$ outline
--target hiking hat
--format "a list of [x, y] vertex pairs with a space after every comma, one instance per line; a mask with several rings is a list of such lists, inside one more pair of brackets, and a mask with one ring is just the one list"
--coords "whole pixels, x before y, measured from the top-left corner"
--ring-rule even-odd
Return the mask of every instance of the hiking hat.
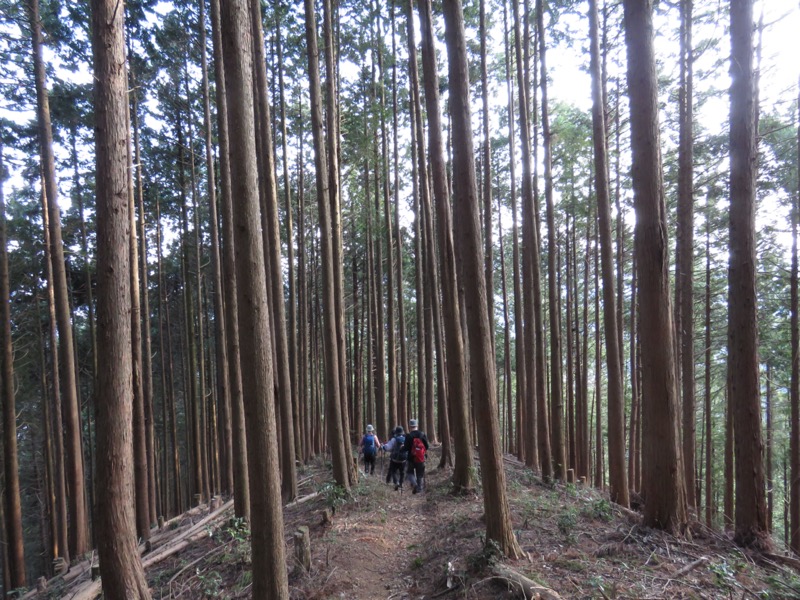
[[410, 419], [409, 421], [409, 425], [410, 429], [416, 429], [418, 426], [418, 421], [415, 419]]
[[402, 435], [404, 434], [404, 430], [403, 427], [398, 425], [394, 430], [394, 435]]
[[370, 423], [368, 426], [367, 424], [366, 431], [368, 432], [372, 432], [374, 429], [372, 425]]

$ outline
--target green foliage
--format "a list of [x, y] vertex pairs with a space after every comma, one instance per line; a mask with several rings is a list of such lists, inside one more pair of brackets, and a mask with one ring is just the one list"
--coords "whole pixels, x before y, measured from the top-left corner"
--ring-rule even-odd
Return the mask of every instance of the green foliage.
[[607, 499], [603, 498], [599, 498], [593, 502], [590, 507], [587, 507], [584, 513], [587, 517], [598, 520], [601, 520], [605, 522], [610, 522], [613, 517], [611, 505]]
[[331, 482], [326, 482], [319, 490], [325, 501], [325, 502], [330, 508], [335, 509], [345, 504], [351, 496], [344, 487]]
[[578, 523], [577, 513], [573, 508], [569, 508], [557, 518], [557, 527], [567, 543], [570, 544], [574, 543], [575, 539], [574, 535], [574, 531]]
[[223, 582], [222, 577], [219, 572], [215, 570], [206, 572], [200, 572], [199, 567], [196, 572], [196, 575], [200, 583], [200, 590], [203, 595], [203, 598], [215, 598], [222, 597], [223, 590], [222, 587]]

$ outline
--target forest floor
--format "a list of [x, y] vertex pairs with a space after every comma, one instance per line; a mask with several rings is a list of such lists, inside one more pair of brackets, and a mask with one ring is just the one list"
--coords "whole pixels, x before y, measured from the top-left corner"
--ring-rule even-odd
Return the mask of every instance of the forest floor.
[[[356, 599], [372, 600], [471, 599], [515, 598], [506, 580], [492, 576], [499, 557], [484, 548], [483, 502], [479, 488], [474, 494], [457, 496], [450, 493], [449, 470], [438, 470], [439, 449], [430, 452], [426, 493], [395, 492], [393, 486], [384, 484], [385, 475], [363, 476], [348, 498], [330, 484], [329, 468], [319, 461], [300, 470], [300, 496], [320, 492], [310, 500], [284, 508], [291, 599], [295, 600]], [[506, 460], [507, 483], [515, 533], [530, 558], [502, 563], [555, 592], [562, 598], [586, 599], [759, 598], [800, 598], [800, 573], [739, 550], [727, 535], [695, 524], [690, 538], [681, 539], [639, 526], [637, 514], [619, 510], [598, 490], [567, 484], [546, 484], [510, 457]], [[178, 553], [152, 566], [147, 572], [154, 599], [251, 597], [248, 529], [227, 511], [222, 519], [206, 527], [207, 534]], [[293, 534], [301, 524], [310, 527], [312, 566], [308, 572], [295, 566]], [[326, 508], [333, 517], [323, 524]], [[69, 591], [62, 590], [63, 597], [72, 597]]]

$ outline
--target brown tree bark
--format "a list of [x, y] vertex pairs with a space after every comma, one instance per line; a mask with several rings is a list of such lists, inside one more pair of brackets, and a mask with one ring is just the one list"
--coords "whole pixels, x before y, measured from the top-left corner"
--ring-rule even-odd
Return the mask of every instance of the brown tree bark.
[[238, 310], [241, 351], [243, 396], [245, 401], [251, 513], [253, 580], [253, 598], [289, 599], [289, 591], [285, 560], [278, 460], [270, 439], [276, 428], [274, 394], [273, 359], [265, 267], [259, 223], [258, 173], [256, 167], [256, 138], [253, 126], [255, 119], [253, 86], [254, 68], [252, 50], [252, 28], [249, 4], [246, 0], [233, 0], [221, 4], [221, 25], [230, 139], [231, 196], [236, 203], [234, 215]]
[[84, 554], [89, 548], [89, 543], [85, 491], [80, 416], [76, 376], [73, 336], [66, 276], [53, 148], [53, 141], [43, 50], [42, 32], [38, 0], [28, 0], [28, 8], [31, 27], [32, 47], [37, 104], [38, 133], [44, 183], [47, 199], [50, 245], [58, 336], [58, 349], [61, 372], [60, 382], [65, 434], [66, 475], [69, 494], [70, 551], [74, 555]]
[[93, 0], [91, 4], [95, 83], [95, 113], [97, 225], [97, 303], [99, 368], [98, 395], [104, 401], [97, 404], [97, 486], [103, 491], [102, 502], [98, 501], [96, 535], [104, 595], [111, 600], [148, 600], [150, 596], [138, 552], [134, 514], [133, 481], [131, 321], [131, 272], [137, 265], [131, 262], [130, 245], [131, 230], [129, 176], [130, 146], [123, 13], [115, 2], [108, 0]]
[[608, 174], [608, 158], [600, 66], [600, 51], [596, 0], [589, 0], [590, 43], [593, 105], [592, 109], [595, 191], [597, 199], [600, 251], [603, 285], [603, 315], [608, 385], [607, 390], [608, 401], [609, 479], [611, 500], [623, 506], [629, 506], [629, 490], [625, 459], [625, 402], [623, 389], [619, 331], [617, 321], [613, 250], [611, 234], [611, 215]]
[[705, 517], [707, 527], [711, 527], [715, 508], [714, 504], [713, 475], [713, 445], [711, 403], [711, 296], [710, 231], [711, 227], [709, 215], [706, 213], [705, 251], [706, 255], [705, 270], [704, 317], [705, 334], [704, 345], [705, 349], [704, 356], [704, 384], [705, 428]]
[[264, 229], [264, 256], [269, 265], [267, 272], [271, 280], [267, 282], [271, 289], [270, 297], [273, 316], [277, 367], [281, 454], [281, 486], [284, 503], [294, 499], [297, 494], [297, 482], [295, 461], [292, 393], [281, 258], [281, 245], [278, 218], [278, 197], [275, 176], [275, 164], [271, 125], [270, 108], [264, 58], [264, 38], [260, 1], [254, 0], [250, 3], [254, 45], [253, 56], [259, 119], [256, 124], [260, 133], [256, 140], [262, 163], [261, 182], [262, 195], [261, 202], [262, 210], [267, 209], [261, 216], [266, 225]]
[[543, 0], [536, 0], [536, 13], [540, 62], [541, 66], [540, 82], [541, 90], [541, 111], [544, 157], [545, 200], [548, 237], [548, 283], [550, 362], [550, 417], [552, 425], [551, 437], [552, 441], [551, 451], [555, 478], [563, 480], [566, 476], [563, 421], [563, 407], [560, 317], [558, 308], [560, 304], [560, 291], [557, 285], [556, 240], [557, 233], [555, 224], [551, 151], [551, 137], [549, 117], [546, 57], [546, 49]]
[[480, 66], [481, 76], [482, 131], [483, 136], [481, 154], [482, 165], [483, 225], [485, 265], [485, 274], [487, 293], [487, 310], [489, 318], [490, 336], [493, 349], [495, 342], [494, 285], [494, 271], [492, 233], [492, 167], [491, 144], [489, 125], [489, 94], [486, 39], [486, 0], [480, 0], [479, 7]]
[[[455, 447], [455, 463], [452, 482], [456, 489], [468, 489], [472, 487], [472, 457], [467, 400], [469, 392], [466, 379], [464, 341], [462, 335], [452, 225], [442, 137], [442, 128], [439, 110], [439, 79], [436, 65], [431, 4], [429, 0], [418, 0], [421, 32], [423, 73], [429, 130], [429, 157], [431, 162], [434, 197], [437, 215], [436, 222], [440, 273], [442, 285], [442, 307], [447, 353], [446, 365], [450, 415]], [[481, 307], [485, 307], [485, 295]], [[474, 183], [474, 163], [472, 179]]]
[[4, 172], [3, 147], [0, 141], [0, 372], [2, 376], [2, 385], [1, 389], [3, 412], [3, 444], [5, 520], [6, 536], [6, 545], [2, 553], [8, 557], [10, 578], [7, 591], [23, 587], [26, 583], [26, 577], [22, 520], [17, 441], [17, 417], [16, 413], [13, 345], [11, 331], [11, 315], [5, 205], [3, 186]]
[[[142, 349], [141, 308], [138, 264], [139, 260], [136, 220], [134, 182], [133, 177], [134, 163], [131, 144], [128, 143], [128, 215], [130, 228], [128, 238], [129, 247], [130, 303], [131, 350], [133, 395], [133, 448], [137, 535], [144, 540], [148, 540], [150, 536], [150, 517], [148, 464], [146, 434], [144, 388], [142, 374]], [[135, 82], [129, 69], [129, 79], [128, 96], [135, 88]], [[127, 123], [131, 122], [130, 103], [128, 103]]]
[[228, 379], [230, 386], [232, 453], [234, 508], [237, 517], [249, 519], [250, 511], [250, 500], [246, 435], [244, 412], [238, 319], [237, 283], [235, 262], [233, 208], [231, 192], [230, 150], [226, 88], [221, 31], [220, 0], [211, 0], [212, 33], [213, 37], [216, 97], [222, 201], [222, 214], [223, 266], [227, 283], [224, 287], [224, 299], [228, 368]]
[[643, 471], [644, 521], [646, 525], [677, 533], [682, 531], [687, 521], [686, 504], [678, 435], [678, 399], [676, 390], [672, 315], [669, 289], [667, 224], [660, 152], [656, 75], [653, 39], [652, 4], [650, 0], [625, 0], [624, 5], [630, 99], [634, 202], [637, 217], [635, 243], [639, 281], [639, 298], [642, 322], [640, 333], [642, 364], [642, 439], [647, 442], [643, 449]]
[[[522, 435], [524, 423], [527, 423], [526, 416], [529, 409], [526, 404], [528, 396], [527, 392], [525, 350], [524, 341], [523, 304], [521, 285], [517, 204], [516, 169], [516, 145], [513, 79], [509, 46], [508, 3], [504, 1], [503, 6], [504, 32], [504, 43], [508, 105], [509, 166], [510, 174], [510, 205], [512, 216], [512, 285], [514, 305], [513, 310], [514, 315], [516, 396], [516, 422], [512, 432], [515, 439], [514, 448], [519, 459], [527, 462], [526, 446]], [[535, 438], [535, 427], [527, 434]], [[518, 30], [516, 16], [515, 18], [515, 31]], [[517, 4], [513, 4], [514, 9], [517, 10]]]
[[486, 300], [485, 266], [480, 232], [479, 207], [472, 142], [468, 65], [464, 32], [463, 12], [460, 0], [444, 3], [445, 33], [449, 60], [450, 110], [453, 121], [453, 181], [456, 210], [455, 228], [462, 261], [463, 277], [472, 284], [465, 291], [465, 305], [468, 329], [471, 387], [476, 416], [481, 425], [478, 429], [481, 476], [483, 485], [487, 540], [495, 541], [503, 553], [512, 558], [521, 557], [522, 551], [513, 532], [505, 487], [505, 476], [497, 416], [496, 373]]
[[[791, 530], [789, 536], [791, 549], [796, 553], [800, 553], [800, 355], [800, 328], [798, 312], [798, 223], [800, 207], [797, 200], [793, 200], [791, 219], [792, 219], [792, 249], [790, 283], [791, 366], [790, 381], [790, 466], [789, 512]], [[798, 147], [798, 164], [800, 167], [800, 147]], [[800, 142], [800, 124], [797, 135], [798, 142]], [[800, 193], [800, 180], [798, 180], [798, 190]]]
[[731, 26], [730, 153], [730, 239], [728, 317], [728, 375], [734, 430], [736, 491], [735, 524], [735, 541], [742, 546], [767, 548], [771, 546], [767, 531], [765, 489], [759, 391], [757, 314], [756, 287], [755, 206], [756, 165], [757, 161], [755, 95], [753, 64], [753, 27], [752, 0], [730, 0]]
[[332, 457], [334, 479], [341, 486], [349, 489], [349, 453], [346, 446], [346, 437], [342, 427], [342, 398], [340, 387], [339, 346], [337, 340], [337, 307], [334, 295], [336, 290], [332, 212], [327, 156], [323, 127], [322, 99], [315, 13], [312, 0], [304, 0], [306, 36], [311, 103], [311, 126], [314, 141], [318, 207], [321, 235], [321, 253], [323, 284], [325, 370], [328, 384], [326, 388], [326, 421]]
[[692, 0], [680, 0], [680, 66], [679, 117], [678, 180], [678, 221], [676, 241], [676, 331], [678, 336], [682, 395], [682, 445], [685, 485], [687, 493], [687, 501], [690, 508], [696, 508], [695, 496], [696, 430], [695, 419], [696, 401], [695, 396], [693, 288], [694, 255], [693, 178], [693, 97]]

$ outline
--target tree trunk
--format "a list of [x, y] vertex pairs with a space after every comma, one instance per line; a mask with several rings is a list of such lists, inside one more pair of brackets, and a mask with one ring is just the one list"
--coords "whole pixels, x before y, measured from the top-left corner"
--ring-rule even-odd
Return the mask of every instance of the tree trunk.
[[46, 192], [50, 240], [49, 244], [53, 273], [53, 283], [58, 331], [58, 349], [61, 372], [60, 382], [63, 407], [64, 428], [66, 433], [66, 475], [69, 494], [70, 552], [74, 555], [84, 554], [89, 548], [88, 528], [85, 500], [83, 461], [80, 416], [76, 376], [73, 335], [70, 314], [61, 226], [50, 114], [43, 50], [42, 34], [38, 0], [28, 0], [29, 17], [31, 26], [32, 48], [36, 89], [38, 130], [44, 185]]
[[505, 477], [496, 408], [496, 376], [490, 325], [487, 310], [486, 289], [479, 220], [479, 208], [472, 142], [468, 67], [461, 0], [455, 0], [444, 5], [446, 39], [449, 59], [450, 109], [453, 120], [453, 178], [456, 213], [455, 229], [460, 251], [464, 280], [472, 283], [465, 291], [465, 305], [468, 329], [471, 387], [476, 416], [482, 425], [478, 429], [482, 484], [483, 484], [487, 539], [496, 542], [502, 552], [513, 559], [523, 554], [513, 532], [505, 487]]
[[290, 501], [297, 496], [297, 483], [295, 462], [291, 380], [283, 284], [280, 235], [278, 219], [278, 204], [273, 143], [271, 131], [271, 121], [265, 67], [261, 2], [254, 0], [250, 3], [253, 32], [256, 91], [260, 121], [257, 125], [261, 134], [258, 139], [263, 161], [262, 188], [265, 193], [261, 200], [262, 211], [266, 207], [266, 214], [262, 214], [262, 222], [266, 218], [265, 238], [268, 242], [264, 256], [269, 266], [267, 272], [271, 275], [268, 284], [271, 289], [272, 312], [274, 327], [277, 366], [279, 416], [282, 465], [281, 472], [281, 489], [284, 502]]
[[597, 7], [596, 0], [589, 0], [590, 39], [593, 105], [592, 112], [594, 155], [595, 192], [597, 197], [600, 252], [603, 284], [603, 315], [608, 385], [608, 401], [609, 479], [611, 500], [625, 507], [629, 506], [629, 491], [625, 460], [625, 402], [623, 390], [620, 346], [622, 341], [619, 335], [617, 320], [612, 240], [611, 235], [611, 215], [609, 191], [605, 120], [601, 81]]
[[243, 398], [238, 317], [237, 285], [235, 261], [235, 235], [230, 164], [229, 154], [230, 150], [225, 73], [223, 67], [223, 48], [222, 44], [219, 0], [211, 0], [212, 31], [214, 40], [214, 57], [218, 134], [220, 150], [220, 175], [222, 198], [222, 214], [223, 266], [227, 283], [224, 287], [224, 298], [228, 368], [230, 389], [234, 492], [234, 510], [237, 517], [249, 519], [250, 511], [250, 500], [246, 435]]
[[6, 527], [6, 544], [3, 554], [8, 556], [10, 577], [8, 591], [26, 586], [26, 579], [19, 472], [17, 441], [17, 420], [15, 404], [15, 386], [13, 356], [13, 345], [11, 331], [11, 315], [6, 226], [5, 201], [3, 189], [4, 169], [2, 144], [0, 141], [0, 371], [2, 375], [2, 383], [3, 429], [4, 491]]
[[112, 600], [150, 599], [137, 547], [133, 492], [134, 475], [132, 431], [133, 407], [131, 344], [131, 271], [137, 267], [130, 259], [131, 218], [129, 214], [131, 200], [129, 165], [130, 147], [123, 22], [124, 15], [111, 0], [92, 0], [92, 23], [95, 83], [95, 105], [97, 228], [97, 302], [99, 370], [98, 395], [103, 401], [97, 403], [97, 484], [103, 499], [98, 505], [96, 535], [105, 598]]
[[[514, 448], [520, 460], [527, 461], [526, 444], [522, 437], [529, 408], [526, 403], [529, 397], [527, 391], [525, 349], [524, 341], [523, 302], [521, 284], [517, 203], [515, 143], [516, 136], [514, 129], [515, 120], [514, 111], [513, 77], [511, 69], [511, 60], [508, 37], [509, 31], [507, 14], [508, 10], [507, 2], [503, 2], [504, 42], [508, 104], [508, 128], [510, 184], [510, 205], [512, 216], [512, 277], [513, 281], [515, 353], [516, 397], [516, 425], [512, 431], [515, 438]], [[535, 427], [526, 434], [535, 437]], [[515, 17], [515, 32], [518, 32], [517, 17]], [[512, 5], [517, 11], [517, 3]]]
[[[462, 336], [452, 224], [442, 138], [442, 129], [439, 110], [439, 79], [436, 65], [431, 4], [429, 0], [419, 0], [419, 12], [422, 42], [422, 58], [429, 131], [429, 155], [432, 168], [434, 199], [436, 203], [440, 275], [442, 284], [442, 309], [447, 350], [447, 381], [451, 422], [455, 446], [455, 464], [452, 483], [456, 489], [469, 489], [473, 486], [472, 460], [467, 399], [469, 392], [466, 379], [464, 341]], [[464, 19], [458, 6], [458, 19]], [[485, 315], [485, 295], [482, 306]], [[474, 163], [472, 178], [474, 183]]]
[[705, 304], [704, 377], [705, 432], [705, 504], [705, 518], [707, 527], [711, 527], [714, 510], [713, 469], [713, 445], [711, 405], [711, 296], [710, 231], [711, 227], [709, 215], [705, 214], [706, 225], [705, 246], [706, 259], [705, 280]]
[[336, 290], [333, 231], [330, 196], [330, 184], [323, 127], [322, 103], [315, 14], [313, 2], [304, 0], [305, 20], [311, 101], [311, 122], [315, 151], [318, 208], [321, 231], [324, 323], [325, 370], [328, 382], [326, 386], [327, 406], [326, 422], [332, 455], [334, 480], [341, 486], [349, 489], [349, 461], [345, 433], [342, 428], [341, 399], [339, 380], [339, 347], [337, 342], [336, 303], [334, 296]]
[[696, 406], [695, 400], [693, 286], [694, 259], [693, 254], [694, 237], [693, 200], [693, 71], [692, 44], [692, 0], [681, 0], [680, 53], [679, 126], [678, 170], [678, 220], [676, 244], [676, 312], [678, 316], [676, 328], [678, 336], [682, 394], [683, 421], [682, 425], [684, 473], [687, 501], [690, 508], [696, 508], [695, 495], [695, 458], [696, 436], [695, 414]]
[[[791, 362], [790, 387], [790, 466], [789, 512], [791, 532], [789, 536], [791, 548], [796, 554], [800, 553], [800, 355], [800, 327], [798, 320], [798, 214], [799, 209], [798, 200], [794, 198], [791, 212], [792, 226], [792, 242], [790, 288], [790, 296]], [[797, 139], [800, 144], [800, 125], [798, 125]], [[798, 146], [798, 165], [800, 165], [800, 146]], [[800, 180], [798, 180], [798, 190], [800, 193]]]
[[230, 138], [231, 195], [237, 205], [234, 214], [238, 311], [240, 332], [243, 394], [245, 401], [252, 529], [253, 597], [262, 598], [288, 599], [289, 595], [284, 555], [283, 524], [279, 490], [280, 476], [277, 457], [269, 437], [276, 429], [274, 394], [273, 359], [266, 281], [259, 223], [258, 175], [256, 167], [256, 147], [253, 97], [252, 26], [246, 0], [232, 0], [221, 5], [221, 24]]
[[765, 490], [759, 390], [756, 282], [755, 208], [756, 164], [757, 159], [755, 97], [753, 65], [753, 37], [752, 0], [731, 0], [731, 69], [732, 81], [730, 95], [730, 239], [728, 318], [728, 374], [734, 427], [735, 467], [737, 499], [735, 510], [735, 541], [742, 546], [770, 548], [771, 544], [767, 532]]
[[56, 556], [63, 558], [66, 564], [70, 563], [70, 553], [68, 529], [68, 504], [63, 427], [60, 375], [58, 347], [58, 338], [55, 300], [53, 262], [50, 258], [51, 245], [50, 240], [49, 215], [47, 195], [44, 184], [42, 186], [43, 226], [45, 253], [45, 278], [47, 282], [48, 306], [48, 327], [50, 351], [50, 362], [52, 381], [53, 430], [55, 441], [55, 475], [56, 483], [55, 490], [57, 502], [58, 524], [57, 539], [58, 539]]
[[656, 73], [653, 40], [652, 6], [649, 0], [624, 0], [626, 42], [628, 53], [628, 83], [630, 92], [634, 201], [637, 216], [635, 241], [639, 282], [639, 301], [643, 326], [640, 331], [642, 364], [642, 439], [647, 441], [643, 455], [644, 524], [676, 533], [682, 532], [687, 520], [685, 494], [678, 436], [678, 398], [676, 389], [672, 315], [669, 292], [667, 222], [660, 152]]
[[541, 67], [540, 82], [542, 95], [541, 107], [544, 159], [545, 196], [548, 237], [548, 294], [550, 329], [549, 333], [550, 349], [550, 409], [552, 446], [551, 448], [555, 479], [564, 480], [566, 473], [565, 467], [563, 417], [562, 377], [560, 319], [558, 308], [560, 304], [560, 291], [557, 285], [556, 240], [557, 233], [555, 223], [553, 193], [553, 181], [551, 163], [551, 137], [548, 108], [548, 96], [545, 35], [543, 13], [543, 0], [536, 0], [536, 15], [538, 32], [539, 56]]

